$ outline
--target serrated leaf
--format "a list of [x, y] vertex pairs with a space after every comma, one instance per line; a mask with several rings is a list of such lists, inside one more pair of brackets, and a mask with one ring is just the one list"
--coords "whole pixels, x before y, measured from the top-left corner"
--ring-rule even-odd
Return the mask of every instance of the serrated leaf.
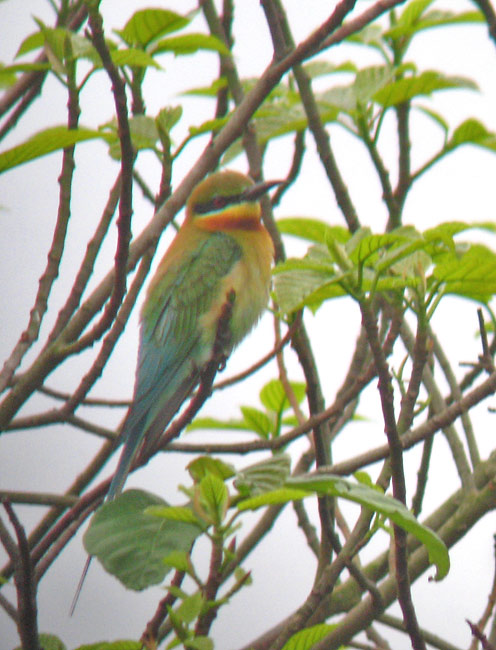
[[324, 244], [327, 240], [327, 238], [331, 236], [341, 243], [345, 243], [350, 237], [349, 231], [345, 228], [340, 226], [331, 226], [323, 221], [317, 219], [304, 217], [289, 217], [277, 219], [277, 227], [282, 234], [292, 235], [312, 242]]
[[338, 626], [321, 623], [301, 630], [292, 636], [290, 638], [284, 645], [282, 650], [311, 650], [313, 647], [333, 630]]
[[107, 136], [101, 132], [83, 127], [76, 129], [69, 129], [64, 126], [56, 126], [44, 130], [37, 133], [23, 143], [1, 153], [0, 154], [0, 173], [30, 161], [71, 146], [81, 142], [96, 139], [101, 139], [108, 140]]
[[194, 481], [197, 482], [208, 474], [213, 474], [223, 481], [234, 476], [236, 472], [234, 466], [219, 459], [208, 456], [202, 456], [197, 458], [188, 464], [187, 468]]
[[426, 547], [429, 555], [430, 562], [436, 565], [437, 569], [436, 580], [440, 580], [446, 576], [449, 570], [450, 564], [448, 551], [443, 541], [430, 529], [419, 522], [404, 504], [392, 497], [384, 494], [361, 483], [353, 483], [338, 476], [328, 474], [310, 478], [300, 478], [296, 477], [288, 479], [287, 485], [299, 489], [313, 491], [319, 494], [327, 494], [347, 499], [366, 507], [387, 517], [394, 523], [413, 535]]
[[116, 30], [120, 37], [129, 45], [136, 45], [145, 48], [152, 42], [165, 34], [180, 30], [187, 26], [191, 20], [181, 15], [166, 9], [160, 9], [153, 8], [136, 11], [127, 22], [122, 30]]
[[443, 283], [445, 292], [458, 295], [482, 302], [486, 304], [496, 292], [496, 254], [488, 248], [479, 244], [473, 244], [460, 256], [454, 253], [450, 253], [438, 258], [432, 275], [436, 280]]
[[265, 412], [250, 406], [240, 406], [244, 419], [244, 421], [248, 429], [255, 432], [261, 437], [267, 439], [274, 430], [274, 423]]
[[251, 465], [239, 471], [236, 475], [234, 483], [237, 490], [244, 496], [248, 495], [253, 496], [277, 489], [284, 484], [290, 473], [291, 459], [287, 454], [277, 454], [270, 458]]
[[230, 55], [230, 51], [220, 39], [214, 36], [200, 33], [191, 33], [180, 36], [172, 37], [160, 40], [153, 47], [153, 52], [156, 54], [167, 52], [172, 52], [177, 56], [192, 54], [200, 50], [217, 52], [226, 56]]
[[210, 516], [212, 521], [215, 525], [219, 525], [223, 520], [227, 511], [229, 496], [227, 488], [222, 479], [212, 474], [208, 474], [201, 479], [199, 485], [200, 497], [203, 506]]
[[418, 75], [405, 77], [389, 83], [373, 94], [373, 99], [382, 106], [386, 108], [406, 102], [418, 96], [430, 95], [435, 92], [442, 90], [453, 89], [464, 89], [477, 90], [477, 85], [472, 80], [462, 77], [448, 76], [436, 71], [426, 71]]
[[88, 553], [97, 557], [107, 571], [116, 577], [127, 587], [138, 591], [162, 581], [169, 570], [163, 563], [163, 557], [175, 550], [188, 551], [192, 543], [201, 533], [201, 529], [192, 523], [181, 521], [174, 521], [145, 514], [145, 510], [151, 506], [168, 507], [167, 503], [158, 497], [147, 492], [139, 490], [127, 490], [116, 499], [103, 505], [94, 515], [84, 536], [84, 544]]
[[354, 249], [350, 251], [352, 240], [350, 240], [350, 245], [348, 246], [349, 256], [354, 264], [362, 264], [366, 262], [372, 264], [380, 251], [383, 255], [385, 251], [391, 248], [395, 249], [404, 244], [408, 244], [415, 240], [419, 240], [422, 236], [412, 227], [406, 227], [396, 228], [393, 232], [381, 234], [366, 234], [358, 240]]
[[344, 278], [345, 274], [335, 271], [328, 250], [323, 247], [311, 247], [304, 259], [290, 259], [277, 265], [274, 270], [275, 280], [275, 292], [278, 305], [283, 313], [291, 313], [306, 306], [316, 310], [325, 299], [345, 295], [345, 292], [339, 284]]
[[318, 308], [324, 300], [342, 296], [347, 294], [339, 284], [340, 278], [330, 279], [329, 275], [308, 269], [285, 271], [275, 277], [275, 292], [278, 304], [283, 314], [291, 314], [306, 306], [314, 310]]

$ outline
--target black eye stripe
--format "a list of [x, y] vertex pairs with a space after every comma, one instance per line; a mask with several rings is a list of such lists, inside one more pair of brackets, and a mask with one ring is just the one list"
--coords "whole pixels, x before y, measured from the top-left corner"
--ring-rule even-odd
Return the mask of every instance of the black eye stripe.
[[207, 214], [214, 211], [222, 209], [227, 206], [243, 202], [245, 198], [244, 193], [226, 196], [219, 195], [207, 201], [194, 204], [194, 212], [197, 214]]

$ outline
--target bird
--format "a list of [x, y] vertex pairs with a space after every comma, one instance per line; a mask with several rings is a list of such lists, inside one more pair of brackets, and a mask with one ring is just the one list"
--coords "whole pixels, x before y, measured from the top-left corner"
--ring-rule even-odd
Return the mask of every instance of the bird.
[[[222, 357], [227, 358], [232, 350], [252, 330], [268, 304], [274, 249], [272, 240], [261, 220], [261, 196], [283, 181], [254, 182], [250, 177], [231, 169], [212, 173], [194, 188], [187, 202], [185, 219], [161, 261], [149, 285], [140, 316], [140, 332], [136, 375], [133, 399], [122, 426], [120, 438], [124, 446], [105, 499], [110, 502], [121, 493], [130, 470], [137, 455], [154, 447], [167, 426], [200, 381], [202, 372], [215, 357], [220, 322], [228, 316], [228, 322], [221, 325], [226, 331], [222, 337]], [[71, 608], [73, 613], [92, 556], [89, 556]]]

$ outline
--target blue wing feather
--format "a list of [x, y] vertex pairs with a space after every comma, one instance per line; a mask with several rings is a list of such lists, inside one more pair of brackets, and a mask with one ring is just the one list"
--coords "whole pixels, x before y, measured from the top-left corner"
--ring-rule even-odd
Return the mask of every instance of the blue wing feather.
[[147, 311], [147, 317], [142, 320], [137, 372], [134, 398], [123, 427], [121, 438], [125, 443], [118, 466], [106, 498], [111, 499], [121, 492], [135, 456], [141, 446], [154, 444], [199, 380], [202, 366], [210, 359], [212, 342], [198, 327], [199, 317], [208, 311], [218, 292], [222, 278], [227, 275], [242, 255], [241, 247], [233, 238], [224, 233], [212, 233], [188, 258], [181, 261], [181, 268], [170, 274], [172, 279], [168, 282], [166, 277], [161, 284], [159, 300], [161, 308]]

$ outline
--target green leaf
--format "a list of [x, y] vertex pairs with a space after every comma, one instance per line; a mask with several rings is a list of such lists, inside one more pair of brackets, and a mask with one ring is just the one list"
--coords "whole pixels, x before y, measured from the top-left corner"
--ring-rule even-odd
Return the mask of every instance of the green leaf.
[[46, 129], [35, 134], [23, 143], [5, 151], [0, 154], [0, 173], [30, 161], [84, 141], [95, 139], [109, 140], [102, 132], [82, 127], [73, 130], [63, 126], [59, 126]]
[[421, 543], [425, 545], [429, 555], [430, 562], [436, 565], [437, 569], [436, 580], [440, 580], [446, 576], [449, 570], [450, 564], [448, 551], [443, 541], [429, 528], [421, 524], [401, 502], [361, 483], [353, 483], [338, 476], [324, 474], [317, 477], [307, 478], [290, 478], [287, 482], [287, 486], [318, 493], [341, 497], [359, 504], [388, 517], [391, 521], [416, 537]]
[[283, 504], [294, 501], [300, 500], [313, 494], [311, 491], [290, 487], [284, 487], [272, 491], [263, 493], [240, 501], [236, 504], [239, 511], [256, 510], [266, 506]]
[[[132, 143], [135, 150], [155, 150], [159, 136], [158, 130], [154, 118], [144, 115], [137, 115], [129, 118], [129, 124]], [[120, 160], [121, 154], [121, 147], [118, 135], [118, 128], [116, 120], [114, 118], [112, 121], [104, 125], [106, 135], [110, 145], [109, 148], [110, 155], [116, 160]]]
[[377, 24], [373, 23], [367, 25], [360, 31], [347, 37], [345, 40], [352, 43], [369, 47], [377, 50], [382, 53], [385, 53], [382, 27]]
[[184, 599], [182, 603], [174, 610], [176, 615], [180, 618], [180, 620], [186, 624], [190, 624], [197, 619], [200, 614], [205, 603], [205, 601], [200, 591], [197, 591], [196, 593]]
[[323, 221], [316, 219], [304, 217], [289, 217], [277, 219], [277, 227], [282, 234], [292, 235], [312, 242], [324, 244], [330, 236], [341, 243], [345, 243], [350, 237], [349, 231], [345, 228], [340, 226], [331, 226]]
[[200, 523], [198, 519], [190, 508], [185, 506], [149, 506], [144, 511], [145, 515], [148, 515], [162, 518], [171, 521], [182, 522], [200, 525]]
[[158, 130], [163, 132], [169, 134], [172, 129], [179, 121], [182, 115], [182, 106], [177, 106], [173, 107], [172, 106], [161, 109], [155, 120], [156, 124]]
[[196, 650], [214, 650], [214, 644], [212, 640], [208, 637], [204, 636], [195, 636], [194, 638], [185, 640], [184, 642], [184, 646], [191, 649]]
[[421, 112], [439, 126], [441, 127], [445, 134], [447, 134], [449, 130], [449, 126], [447, 122], [443, 116], [439, 112], [435, 111], [428, 107], [417, 105], [415, 107], [417, 111]]
[[226, 463], [219, 459], [214, 458], [210, 456], [201, 456], [190, 462], [187, 466], [188, 471], [195, 482], [199, 482], [204, 477], [208, 474], [213, 474], [223, 481], [234, 476], [236, 472], [233, 465]]
[[151, 506], [168, 506], [166, 502], [156, 496], [142, 490], [128, 490], [114, 500], [103, 505], [94, 515], [84, 537], [84, 544], [88, 553], [97, 557], [107, 571], [119, 579], [128, 589], [141, 590], [151, 585], [160, 583], [169, 570], [163, 563], [163, 558], [173, 551], [178, 550], [188, 551], [196, 538], [202, 533], [198, 526], [188, 522], [171, 520], [145, 514], [145, 510]]
[[496, 151], [496, 134], [488, 130], [482, 123], [475, 119], [469, 118], [462, 123], [454, 130], [453, 134], [446, 144], [446, 150], [452, 150], [464, 144], [473, 144], [488, 149], [492, 151]]
[[[393, 39], [404, 37], [410, 37], [423, 30], [447, 25], [484, 23], [484, 17], [481, 11], [468, 11], [456, 13], [446, 10], [435, 10], [424, 13], [424, 9], [432, 3], [432, 0], [424, 2], [409, 3], [398, 22], [383, 35]], [[415, 5], [419, 6], [424, 3], [426, 6], [420, 13], [417, 11]], [[409, 10], [412, 14], [411, 19], [408, 15]], [[418, 15], [413, 15], [412, 8]]]
[[227, 511], [229, 496], [227, 488], [222, 479], [213, 474], [208, 474], [201, 479], [199, 484], [201, 501], [215, 526], [216, 525], [221, 525]]
[[245, 420], [235, 420], [231, 419], [225, 421], [210, 417], [200, 417], [192, 421], [187, 427], [187, 431], [202, 430], [228, 430], [251, 431], [251, 427], [247, 424]]
[[278, 454], [263, 461], [250, 465], [237, 473], [234, 485], [240, 494], [244, 496], [253, 496], [277, 489], [283, 485], [290, 473], [291, 459], [287, 454]]
[[119, 67], [127, 66], [144, 68], [149, 67], [153, 67], [157, 69], [161, 69], [161, 66], [156, 62], [152, 56], [142, 50], [134, 48], [129, 48], [127, 49], [116, 49], [111, 51], [111, 58], [114, 64]]
[[117, 640], [115, 641], [107, 642], [103, 641], [95, 643], [82, 645], [74, 650], [142, 650], [142, 643], [138, 641], [126, 640]]
[[184, 95], [189, 95], [205, 97], [215, 98], [220, 90], [224, 88], [227, 88], [228, 84], [227, 80], [225, 76], [221, 76], [213, 81], [211, 85], [204, 87], [200, 87], [191, 89], [183, 92]]
[[348, 113], [355, 113], [358, 105], [365, 105], [383, 88], [394, 79], [395, 71], [391, 66], [387, 65], [381, 66], [373, 66], [362, 69], [357, 72], [355, 79], [352, 84], [344, 86], [336, 86], [318, 95], [318, 100], [319, 106], [327, 105], [335, 107]]
[[192, 574], [192, 567], [190, 557], [188, 552], [182, 551], [173, 551], [163, 558], [164, 564], [176, 570], [181, 571], [188, 574]]
[[230, 115], [228, 115], [223, 117], [210, 120], [208, 120], [199, 126], [190, 126], [188, 130], [191, 136], [194, 137], [207, 133], [218, 130], [224, 126], [230, 119]]
[[[43, 650], [66, 650], [66, 645], [56, 636], [51, 634], [43, 633], [39, 633], [38, 637], [40, 648]], [[21, 646], [17, 646], [14, 650], [23, 650]]]
[[[290, 407], [290, 405], [281, 381], [277, 379], [272, 379], [260, 390], [260, 400], [261, 402], [267, 410], [277, 413], [281, 413]], [[306, 384], [299, 382], [291, 382], [291, 386], [299, 404], [303, 401], [306, 393]]]
[[311, 650], [313, 647], [333, 630], [338, 626], [321, 623], [299, 631], [290, 638], [284, 645], [282, 650]]
[[0, 63], [0, 88], [7, 88], [13, 85], [17, 80], [16, 71], [12, 70]]
[[129, 45], [145, 48], [152, 42], [165, 34], [180, 30], [189, 24], [190, 20], [183, 16], [172, 11], [164, 9], [144, 9], [135, 12], [127, 22], [121, 31], [116, 30], [116, 33]]
[[373, 99], [385, 108], [403, 103], [410, 100], [415, 97], [420, 96], [430, 95], [435, 92], [448, 89], [465, 89], [476, 90], [477, 86], [473, 81], [467, 78], [443, 75], [442, 73], [435, 71], [426, 71], [418, 75], [405, 77], [389, 83], [373, 94]]
[[347, 61], [340, 64], [336, 65], [324, 60], [320, 60], [316, 61], [312, 61], [304, 65], [303, 67], [308, 76], [309, 76], [313, 79], [322, 76], [331, 74], [347, 72], [356, 73], [357, 69], [356, 65], [351, 61]]
[[44, 25], [41, 21], [37, 20], [40, 30], [30, 35], [23, 40], [14, 58], [41, 48], [47, 45], [51, 49], [54, 56], [60, 60], [64, 58], [64, 43], [71, 33], [66, 29], [62, 27], [50, 28]]
[[274, 431], [274, 421], [264, 412], [254, 407], [248, 406], [240, 406], [247, 429], [257, 433], [260, 437], [267, 439]]
[[230, 51], [220, 39], [214, 36], [198, 33], [191, 33], [180, 36], [176, 36], [161, 40], [152, 47], [155, 54], [167, 52], [173, 52], [176, 56], [192, 54], [200, 50], [213, 51], [226, 56], [230, 55]]
[[409, 2], [395, 22], [392, 28], [385, 32], [383, 35], [393, 39], [404, 35], [412, 33], [420, 18], [425, 11], [433, 2], [433, 0], [414, 0]]
[[458, 295], [482, 302], [487, 303], [496, 292], [496, 254], [488, 248], [479, 244], [471, 244], [463, 254], [455, 253], [448, 253], [439, 257], [436, 262], [432, 277], [436, 280], [443, 283], [445, 292]]
[[[282, 312], [288, 314], [307, 306], [313, 309], [317, 309], [324, 300], [346, 295], [339, 283], [343, 280], [344, 274], [336, 274], [331, 264], [326, 265], [315, 262], [307, 257], [302, 260], [292, 259], [277, 265], [274, 270], [275, 278], [275, 291], [277, 302]], [[328, 257], [330, 263], [332, 258]]]

